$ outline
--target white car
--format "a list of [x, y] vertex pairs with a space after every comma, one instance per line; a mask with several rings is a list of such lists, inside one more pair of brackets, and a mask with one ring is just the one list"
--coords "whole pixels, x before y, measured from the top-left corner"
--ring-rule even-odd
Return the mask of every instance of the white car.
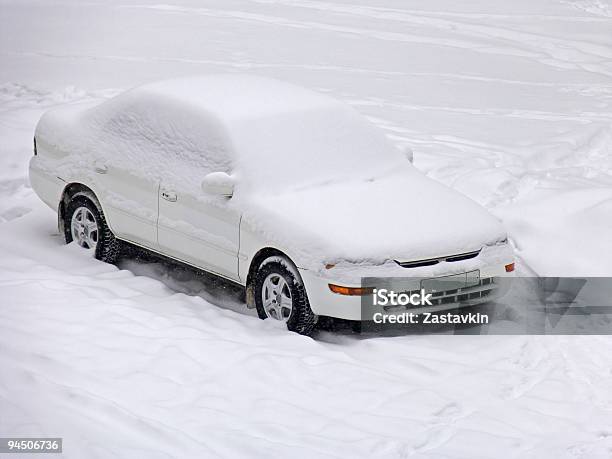
[[329, 97], [279, 81], [252, 76], [218, 75], [165, 81], [137, 87], [100, 104], [73, 104], [45, 113], [37, 125], [30, 168], [31, 184], [40, 198], [58, 213], [59, 230], [67, 240], [93, 252], [98, 259], [114, 263], [126, 242], [224, 277], [245, 287], [248, 307], [255, 307], [260, 317], [284, 321], [290, 330], [310, 335], [320, 315], [362, 321], [361, 296], [369, 292], [361, 285], [364, 277], [436, 278], [477, 272], [478, 283], [437, 294], [435, 305], [419, 309], [442, 310], [488, 300], [497, 277], [513, 270], [513, 254], [501, 223], [468, 198], [424, 176], [411, 163], [411, 157], [392, 144], [382, 132], [349, 107]]

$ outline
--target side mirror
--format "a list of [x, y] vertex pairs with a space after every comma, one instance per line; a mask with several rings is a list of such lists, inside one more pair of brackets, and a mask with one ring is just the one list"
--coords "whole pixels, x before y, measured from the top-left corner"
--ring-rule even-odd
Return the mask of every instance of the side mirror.
[[221, 196], [230, 197], [233, 195], [234, 189], [235, 179], [231, 176], [224, 172], [214, 172], [206, 175], [203, 180], [201, 185], [202, 189], [205, 193]]
[[414, 159], [414, 153], [411, 147], [407, 146], [403, 149], [405, 157], [407, 158], [410, 163], [413, 163]]

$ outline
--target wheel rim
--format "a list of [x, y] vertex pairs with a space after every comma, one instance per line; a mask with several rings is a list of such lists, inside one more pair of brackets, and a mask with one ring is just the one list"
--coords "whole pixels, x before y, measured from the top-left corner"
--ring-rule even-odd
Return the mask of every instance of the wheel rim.
[[86, 207], [78, 207], [72, 215], [71, 224], [71, 230], [72, 238], [79, 246], [89, 250], [95, 250], [98, 242], [99, 232], [98, 225], [92, 212]]
[[292, 311], [292, 302], [291, 293], [288, 285], [283, 276], [279, 274], [273, 273], [266, 277], [263, 283], [262, 292], [262, 304], [267, 317], [277, 320], [285, 322], [289, 319]]

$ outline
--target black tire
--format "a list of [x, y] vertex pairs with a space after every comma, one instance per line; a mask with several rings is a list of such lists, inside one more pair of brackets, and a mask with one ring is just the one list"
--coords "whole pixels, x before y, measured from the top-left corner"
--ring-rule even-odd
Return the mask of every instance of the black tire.
[[253, 287], [256, 307], [258, 314], [261, 319], [267, 319], [268, 317], [263, 306], [262, 292], [264, 281], [269, 275], [274, 273], [280, 275], [284, 278], [291, 293], [292, 305], [292, 311], [286, 323], [288, 329], [299, 334], [307, 336], [311, 336], [314, 331], [318, 317], [311, 310], [306, 292], [301, 280], [296, 278], [291, 269], [288, 269], [288, 265], [286, 261], [274, 259], [274, 261], [264, 262], [255, 275], [253, 282]]
[[64, 236], [67, 244], [73, 241], [71, 230], [71, 222], [74, 212], [81, 207], [85, 207], [89, 209], [95, 218], [99, 234], [94, 257], [105, 262], [113, 264], [120, 258], [122, 246], [121, 242], [113, 234], [107, 224], [103, 213], [101, 209], [91, 198], [83, 194], [77, 194], [70, 199], [66, 208], [64, 220]]

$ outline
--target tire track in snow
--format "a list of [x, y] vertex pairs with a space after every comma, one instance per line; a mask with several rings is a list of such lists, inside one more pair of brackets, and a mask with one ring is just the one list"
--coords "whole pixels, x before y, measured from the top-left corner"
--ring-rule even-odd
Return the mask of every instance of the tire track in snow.
[[[194, 14], [204, 16], [295, 28], [317, 30], [355, 35], [361, 37], [389, 41], [426, 44], [459, 48], [487, 54], [496, 54], [534, 59], [542, 64], [565, 69], [579, 69], [612, 77], [612, 66], [610, 62], [612, 51], [607, 46], [574, 40], [567, 40], [529, 32], [506, 28], [496, 23], [495, 27], [410, 14], [379, 12], [375, 9], [362, 9], [335, 7], [336, 11], [364, 16], [363, 10], [366, 17], [409, 23], [413, 25], [429, 27], [440, 32], [452, 32], [451, 38], [424, 34], [414, 34], [369, 28], [365, 28], [320, 22], [295, 20], [282, 16], [234, 10], [227, 10], [160, 4], [156, 5], [129, 5], [122, 8], [140, 8], [180, 14]], [[325, 12], [334, 11], [334, 7], [316, 2], [308, 2], [303, 5]]]
[[[252, 61], [240, 60], [229, 60], [157, 56], [114, 55], [67, 53], [32, 51], [0, 52], [0, 56], [56, 59], [69, 60], [103, 60], [142, 63], [171, 63], [192, 64], [196, 66], [204, 65], [236, 70], [255, 70], [259, 69], [284, 70], [288, 69], [305, 70], [319, 72], [336, 72], [388, 77], [419, 77], [469, 81], [533, 87], [551, 88], [563, 92], [572, 92], [584, 94], [590, 96], [612, 96], [612, 84], [594, 83], [580, 83], [533, 81], [517, 79], [491, 77], [483, 75], [437, 72], [427, 72], [392, 70], [329, 64], [306, 63], [302, 64], [294, 63]], [[96, 92], [98, 98], [103, 93], [110, 97], [118, 93], [118, 89], [112, 88]], [[55, 95], [55, 100], [60, 101], [62, 97], [67, 97], [68, 102], [75, 97]], [[64, 92], [68, 94], [72, 91], [80, 91], [72, 87], [67, 87]], [[37, 92], [26, 85], [17, 85], [28, 91]], [[48, 93], [40, 91], [40, 96], [44, 99], [48, 97]], [[14, 109], [7, 105], [7, 110]], [[2, 85], [0, 85], [0, 95], [2, 92]], [[13, 96], [12, 99], [19, 100]]]
[[[392, 19], [398, 16], [412, 15], [484, 20], [500, 20], [519, 21], [538, 20], [591, 22], [595, 23], [608, 22], [607, 18], [588, 16], [562, 15], [539, 14], [493, 13], [473, 12], [441, 11], [419, 9], [399, 8], [366, 5], [346, 2], [336, 4], [309, 0], [248, 0], [249, 2], [264, 5], [279, 5], [297, 8], [307, 8], [325, 11], [330, 11], [368, 17], [377, 14], [386, 19]], [[571, 5], [578, 2], [565, 1]]]

